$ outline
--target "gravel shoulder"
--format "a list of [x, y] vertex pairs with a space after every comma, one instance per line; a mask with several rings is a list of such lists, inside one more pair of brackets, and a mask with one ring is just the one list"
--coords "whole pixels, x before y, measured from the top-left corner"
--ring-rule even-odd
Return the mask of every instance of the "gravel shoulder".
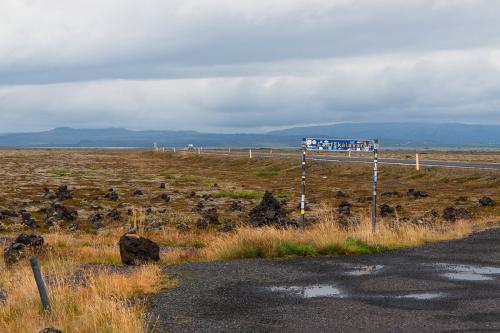
[[160, 332], [416, 332], [500, 332], [500, 229], [494, 229], [472, 235], [464, 239], [431, 244], [412, 249], [394, 251], [373, 255], [341, 257], [298, 258], [278, 260], [241, 260], [183, 264], [166, 268], [166, 274], [180, 281], [177, 287], [164, 290], [150, 299], [152, 305], [150, 313], [156, 322], [155, 328]]

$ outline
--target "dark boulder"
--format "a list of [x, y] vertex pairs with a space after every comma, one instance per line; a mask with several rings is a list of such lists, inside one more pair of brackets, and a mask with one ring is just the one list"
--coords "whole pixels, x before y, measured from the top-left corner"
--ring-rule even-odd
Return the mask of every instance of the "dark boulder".
[[14, 243], [19, 243], [24, 245], [34, 250], [42, 250], [44, 245], [44, 239], [42, 236], [33, 234], [25, 234], [23, 233], [18, 235], [14, 241]]
[[28, 249], [35, 252], [40, 252], [44, 250], [44, 240], [42, 236], [31, 234], [21, 234], [16, 237], [13, 243], [12, 243], [4, 249], [4, 260], [6, 265], [9, 266], [15, 264], [26, 257]]
[[115, 208], [115, 209], [110, 210], [107, 215], [107, 216], [109, 219], [117, 221], [121, 219], [121, 215], [119, 211]]
[[229, 208], [232, 211], [244, 211], [245, 209], [246, 208], [242, 205], [241, 201], [232, 201]]
[[160, 185], [160, 189], [166, 189], [166, 183], [162, 182]]
[[458, 220], [465, 219], [471, 219], [472, 217], [472, 213], [466, 209], [464, 208], [459, 208], [449, 207], [444, 209], [443, 214], [443, 218], [448, 221], [454, 222]]
[[26, 257], [26, 247], [24, 244], [18, 243], [12, 243], [4, 249], [4, 261], [7, 267], [17, 263], [21, 260]]
[[48, 188], [44, 188], [44, 198], [51, 200], [53, 200], [57, 199], [57, 195], [49, 189]]
[[63, 201], [68, 199], [72, 199], [73, 195], [73, 192], [70, 190], [69, 189], [67, 185], [61, 185], [55, 193], [56, 196], [58, 200]]
[[111, 188], [111, 189], [107, 190], [109, 191], [104, 195], [105, 199], [112, 201], [118, 201], [119, 199], [119, 195], [115, 190]]
[[49, 328], [45, 328], [42, 330], [38, 332], [40, 333], [62, 333], [62, 331], [56, 328], [50, 327]]
[[67, 207], [59, 203], [54, 203], [50, 206], [42, 209], [41, 212], [45, 213], [46, 223], [47, 224], [47, 220], [51, 221], [58, 220], [72, 221], [76, 220], [78, 216], [78, 212], [73, 208]]
[[200, 200], [195, 206], [195, 207], [192, 208], [192, 211], [197, 213], [201, 213], [203, 209], [205, 206], [204, 202]]
[[19, 216], [17, 212], [13, 210], [4, 210], [0, 212], [0, 215], [5, 218], [5, 217], [16, 218]]
[[159, 246], [151, 240], [134, 234], [125, 234], [120, 238], [119, 243], [120, 252], [121, 260], [124, 265], [136, 265], [144, 263], [152, 262], [156, 262], [160, 260], [159, 254], [160, 250]]
[[275, 198], [271, 192], [266, 191], [260, 203], [250, 211], [249, 215], [248, 224], [258, 227], [263, 226], [273, 226], [278, 227], [297, 226], [296, 222], [292, 220], [288, 217], [287, 213], [282, 204]]
[[347, 201], [343, 201], [338, 207], [337, 210], [339, 213], [340, 214], [346, 216], [350, 216], [351, 214], [351, 210], [350, 210], [352, 205]]
[[395, 209], [392, 207], [386, 204], [384, 204], [379, 207], [381, 217], [394, 217], [395, 215]]
[[139, 189], [135, 189], [133, 192], [133, 195], [136, 196], [140, 196], [144, 195], [144, 194], [143, 190]]
[[388, 192], [383, 192], [381, 195], [381, 197], [401, 197], [401, 193], [396, 191], [386, 191]]
[[340, 198], [345, 198], [347, 195], [343, 192], [339, 190], [335, 193], [335, 197]]
[[101, 228], [104, 226], [102, 222], [103, 222], [104, 218], [103, 214], [96, 212], [94, 212], [88, 217], [87, 222], [89, 224], [96, 228]]
[[169, 202], [170, 200], [170, 196], [166, 193], [162, 193], [160, 197], [160, 199], [161, 199], [166, 202]]
[[22, 218], [23, 224], [31, 228], [35, 228], [37, 227], [37, 223], [36, 222], [33, 218], [29, 212], [22, 212], [21, 217], [22, 215]]
[[202, 212], [202, 219], [206, 221], [207, 224], [217, 225], [221, 224], [220, 223], [218, 216], [217, 209], [216, 207], [211, 207]]
[[478, 200], [480, 206], [484, 206], [482, 207], [489, 206], [494, 206], [495, 204], [495, 202], [489, 197], [485, 196]]
[[422, 191], [417, 191], [414, 189], [409, 189], [407, 193], [407, 195], [415, 199], [424, 198], [428, 197], [430, 195], [426, 192]]

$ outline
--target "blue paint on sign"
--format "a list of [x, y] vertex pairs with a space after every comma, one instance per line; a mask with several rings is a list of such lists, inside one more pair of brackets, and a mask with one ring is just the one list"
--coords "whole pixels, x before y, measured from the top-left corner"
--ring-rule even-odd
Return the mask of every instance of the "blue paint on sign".
[[306, 144], [307, 150], [342, 151], [350, 151], [369, 152], [373, 152], [375, 149], [375, 142], [372, 140], [366, 140], [344, 139], [333, 139], [311, 138], [306, 138]]

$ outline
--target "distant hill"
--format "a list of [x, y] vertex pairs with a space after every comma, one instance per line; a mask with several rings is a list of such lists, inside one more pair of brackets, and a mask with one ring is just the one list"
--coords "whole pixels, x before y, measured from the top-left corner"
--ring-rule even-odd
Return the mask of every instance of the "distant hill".
[[194, 131], [134, 131], [120, 128], [88, 129], [57, 128], [49, 131], [39, 132], [4, 134], [0, 135], [0, 146], [5, 147], [151, 147], [155, 141], [159, 146], [180, 147], [190, 144], [208, 147], [271, 147], [282, 148], [299, 147], [301, 137], [326, 137], [349, 138], [379, 138], [382, 146], [393, 147], [500, 147], [500, 125], [471, 125], [450, 123], [440, 124], [408, 123], [344, 123], [335, 125], [299, 127], [261, 134], [228, 134], [202, 133]]

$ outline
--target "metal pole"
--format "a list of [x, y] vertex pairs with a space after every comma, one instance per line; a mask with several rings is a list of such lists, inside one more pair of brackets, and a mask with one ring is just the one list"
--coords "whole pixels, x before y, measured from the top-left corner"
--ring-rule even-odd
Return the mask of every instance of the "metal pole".
[[29, 260], [33, 271], [34, 276], [38, 289], [43, 307], [45, 311], [50, 312], [51, 309], [45, 285], [43, 279], [36, 257], [32, 256]]
[[374, 141], [374, 154], [373, 175], [373, 187], [372, 208], [372, 231], [374, 234], [376, 230], [377, 210], [377, 189], [378, 167], [378, 139], [377, 139], [375, 140]]
[[307, 139], [303, 138], [302, 143], [302, 152], [301, 173], [301, 200], [300, 204], [301, 224], [301, 228], [303, 232], [305, 228], [305, 188], [306, 156], [307, 147], [306, 144], [306, 140]]

